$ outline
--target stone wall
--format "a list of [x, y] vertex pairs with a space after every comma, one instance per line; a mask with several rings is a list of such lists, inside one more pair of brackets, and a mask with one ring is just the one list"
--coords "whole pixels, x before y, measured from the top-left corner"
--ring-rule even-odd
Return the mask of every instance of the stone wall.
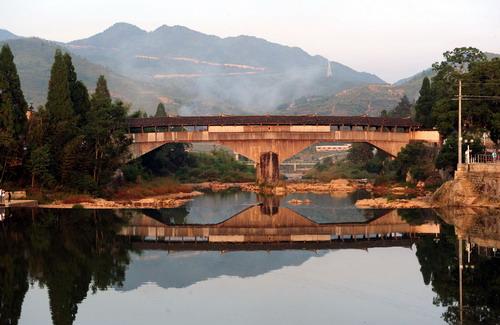
[[462, 165], [460, 169], [456, 171], [454, 180], [449, 181], [442, 185], [433, 195], [433, 200], [440, 205], [447, 206], [493, 206], [500, 205], [500, 164], [470, 164], [466, 165]]
[[491, 199], [495, 199], [500, 200], [500, 163], [492, 164], [473, 164], [463, 165], [461, 169], [456, 172], [455, 179], [460, 178], [466, 178], [471, 181], [474, 186], [475, 190]]

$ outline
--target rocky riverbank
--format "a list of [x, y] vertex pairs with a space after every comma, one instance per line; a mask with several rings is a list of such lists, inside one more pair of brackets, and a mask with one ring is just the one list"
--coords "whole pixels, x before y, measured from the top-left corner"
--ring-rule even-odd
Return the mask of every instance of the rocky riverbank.
[[57, 200], [51, 203], [38, 205], [42, 208], [56, 208], [60, 209], [69, 208], [73, 208], [76, 206], [87, 209], [123, 209], [146, 208], [158, 209], [161, 208], [175, 208], [184, 205], [193, 198], [204, 194], [198, 191], [194, 191], [189, 193], [179, 193], [150, 197], [134, 200], [108, 200], [100, 198], [94, 198], [90, 197], [81, 199], [76, 203], [69, 200]]
[[364, 189], [371, 191], [373, 187], [370, 183], [355, 180], [341, 179], [336, 179], [328, 183], [306, 182], [284, 182], [274, 187], [265, 187], [252, 183], [243, 183], [238, 187], [243, 191], [279, 195], [284, 195], [292, 193], [350, 193], [360, 189]]
[[366, 208], [387, 209], [396, 209], [419, 208], [432, 208], [437, 206], [433, 204], [429, 197], [423, 197], [408, 199], [390, 199], [382, 197], [378, 197], [380, 198], [363, 199], [356, 201], [355, 206], [359, 208], [368, 209]]
[[474, 164], [470, 165], [464, 165], [457, 171], [454, 179], [445, 183], [433, 194], [432, 199], [433, 203], [440, 206], [463, 207], [500, 207], [500, 164]]

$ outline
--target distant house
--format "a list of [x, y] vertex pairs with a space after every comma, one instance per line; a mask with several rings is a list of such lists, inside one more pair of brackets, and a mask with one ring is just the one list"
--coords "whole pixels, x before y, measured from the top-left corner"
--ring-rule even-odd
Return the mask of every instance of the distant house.
[[352, 146], [351, 144], [345, 144], [341, 145], [317, 145], [315, 148], [316, 152], [327, 152], [336, 151], [340, 152], [349, 150]]

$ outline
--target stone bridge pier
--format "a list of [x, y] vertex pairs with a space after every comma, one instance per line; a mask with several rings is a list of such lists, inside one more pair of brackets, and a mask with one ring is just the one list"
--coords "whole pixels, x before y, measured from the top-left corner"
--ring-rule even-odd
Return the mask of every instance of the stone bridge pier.
[[230, 148], [234, 151], [248, 158], [256, 163], [256, 175], [257, 183], [261, 184], [274, 185], [278, 183], [280, 177], [279, 168], [280, 164], [285, 160], [290, 158], [311, 145], [317, 141], [311, 140], [260, 140], [256, 141], [220, 141], [219, 143]]

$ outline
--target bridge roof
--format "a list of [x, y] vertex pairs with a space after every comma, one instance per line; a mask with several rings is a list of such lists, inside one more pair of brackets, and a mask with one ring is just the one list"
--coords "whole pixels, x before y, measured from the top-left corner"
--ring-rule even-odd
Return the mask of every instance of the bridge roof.
[[155, 127], [178, 126], [212, 126], [235, 125], [305, 125], [364, 126], [409, 127], [419, 128], [419, 124], [408, 118], [373, 117], [363, 116], [332, 116], [310, 115], [255, 115], [241, 116], [224, 115], [220, 116], [175, 116], [161, 117], [139, 118], [132, 118], [128, 119], [128, 123], [129, 127]]

